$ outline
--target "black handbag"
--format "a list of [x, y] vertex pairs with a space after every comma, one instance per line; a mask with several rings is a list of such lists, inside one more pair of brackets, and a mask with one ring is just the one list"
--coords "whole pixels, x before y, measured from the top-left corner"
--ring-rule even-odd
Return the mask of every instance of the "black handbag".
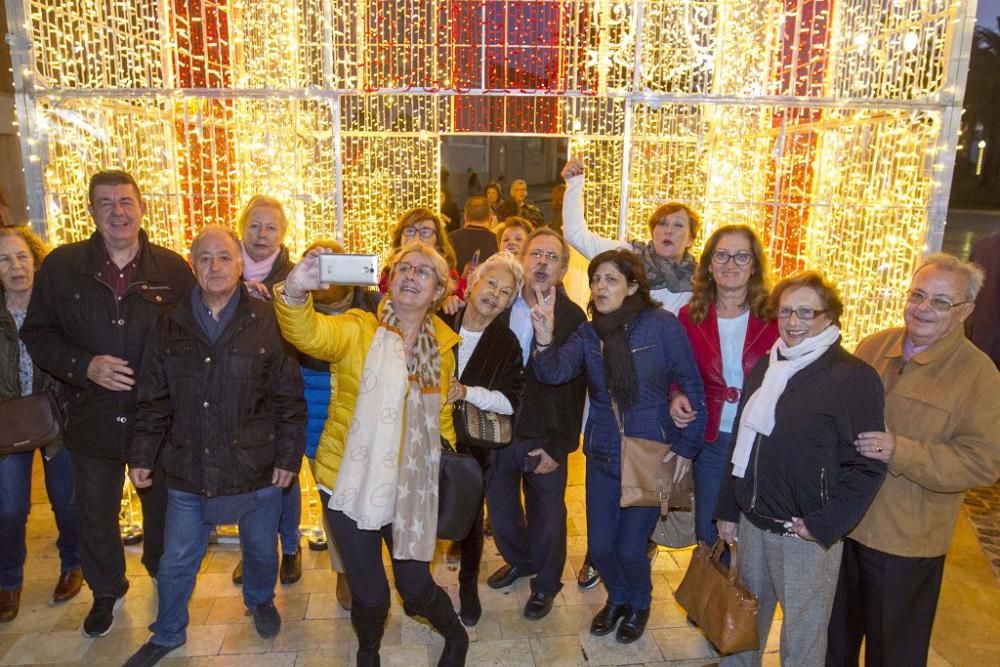
[[44, 391], [36, 394], [0, 401], [0, 423], [3, 427], [0, 431], [0, 456], [19, 453], [49, 446], [62, 438], [62, 413], [58, 400], [51, 391]]
[[458, 541], [464, 539], [469, 533], [483, 499], [484, 484], [482, 470], [478, 461], [470, 455], [458, 453], [443, 437], [441, 455], [438, 494], [438, 515], [437, 538]]
[[513, 421], [511, 415], [504, 415], [481, 409], [465, 401], [460, 401], [455, 404], [454, 415], [454, 423], [458, 441], [467, 445], [490, 449], [500, 448], [510, 444], [512, 437], [512, 430]]

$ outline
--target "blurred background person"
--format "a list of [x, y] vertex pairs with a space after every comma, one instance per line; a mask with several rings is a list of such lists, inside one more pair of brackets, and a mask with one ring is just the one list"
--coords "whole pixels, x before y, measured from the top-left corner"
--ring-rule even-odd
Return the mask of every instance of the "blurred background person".
[[527, 219], [537, 228], [545, 225], [544, 217], [536, 205], [527, 198], [528, 190], [526, 182], [522, 179], [517, 179], [511, 182], [509, 197], [500, 204], [497, 210], [497, 216], [501, 221], [508, 217], [515, 216]]
[[[402, 247], [411, 242], [416, 241], [433, 247], [446, 261], [449, 268], [451, 279], [457, 284], [460, 277], [456, 270], [457, 262], [455, 251], [451, 244], [447, 233], [440, 217], [428, 208], [418, 207], [402, 213], [390, 234], [390, 256], [395, 255]], [[387, 265], [382, 271], [378, 287], [383, 295], [388, 292], [391, 280], [390, 269]]]
[[[270, 300], [272, 286], [285, 278], [294, 265], [284, 241], [288, 228], [288, 222], [284, 208], [278, 199], [264, 195], [254, 195], [247, 204], [239, 217], [237, 225], [241, 238], [241, 251], [243, 266], [242, 277], [250, 295], [256, 298]], [[297, 477], [289, 487], [282, 490], [282, 509], [279, 524], [280, 545], [282, 554], [279, 578], [281, 583], [286, 585], [298, 582], [302, 574], [300, 539], [301, 507], [301, 488]], [[242, 560], [239, 560], [232, 573], [232, 582], [238, 585], [242, 585]]]
[[943, 253], [927, 255], [912, 277], [903, 312], [904, 326], [883, 330], [861, 341], [856, 354], [876, 368], [886, 391], [885, 428], [864, 429], [854, 443], [860, 455], [890, 470], [873, 503], [845, 542], [837, 595], [829, 630], [827, 665], [858, 665], [862, 641], [865, 647], [864, 665], [926, 665], [945, 561], [967, 489], [995, 484], [1000, 473], [1000, 374], [987, 356], [965, 338], [961, 326], [971, 313], [984, 277], [979, 267]]
[[[517, 338], [504, 320], [497, 317], [513, 303], [523, 286], [523, 268], [513, 255], [503, 252], [492, 255], [470, 275], [468, 300], [465, 308], [454, 317], [452, 327], [461, 337], [457, 355], [457, 380], [450, 385], [448, 403], [464, 401], [480, 409], [504, 415], [515, 415], [524, 383], [522, 352]], [[476, 626], [482, 613], [478, 592], [478, 578], [482, 556], [484, 535], [484, 495], [478, 501], [479, 510], [469, 535], [459, 543], [460, 559], [459, 582], [460, 618], [466, 627]], [[472, 455], [477, 459], [487, 480], [493, 451], [459, 441], [455, 444], [458, 451]]]
[[[331, 386], [332, 408], [316, 453], [315, 467], [327, 520], [346, 570], [352, 595], [351, 619], [358, 638], [357, 665], [379, 665], [379, 650], [390, 603], [390, 592], [382, 558], [382, 542], [390, 549], [395, 584], [408, 610], [427, 618], [446, 640], [439, 665], [464, 665], [469, 640], [446, 592], [431, 578], [430, 565], [436, 545], [438, 473], [442, 438], [453, 444], [455, 437], [451, 406], [446, 402], [455, 371], [458, 334], [433, 314], [450, 290], [450, 267], [430, 243], [408, 243], [389, 261], [390, 289], [375, 315], [354, 309], [339, 315], [322, 315], [313, 308], [311, 292], [322, 287], [319, 281], [320, 256], [332, 252], [318, 247], [305, 256], [282, 285], [277, 286], [276, 312], [285, 338], [304, 354], [329, 362], [338, 386]], [[388, 409], [401, 417], [389, 420], [377, 417]], [[399, 465], [424, 460], [428, 465]], [[349, 428], [352, 423], [366, 424], [366, 428]]]
[[855, 438], [865, 431], [882, 430], [884, 393], [876, 371], [841, 347], [839, 324], [844, 305], [836, 289], [817, 272], [805, 272], [779, 281], [771, 295], [771, 309], [778, 319], [780, 339], [757, 364], [744, 383], [729, 472], [723, 484], [716, 513], [719, 536], [729, 544], [739, 541], [738, 568], [747, 588], [759, 599], [757, 633], [761, 648], [725, 656], [721, 665], [761, 665], [776, 604], [780, 603], [785, 620], [781, 632], [780, 657], [782, 665], [821, 666], [826, 660], [827, 630], [838, 579], [844, 538], [861, 519], [885, 477], [886, 464], [862, 456], [854, 447]]
[[458, 230], [461, 225], [461, 212], [454, 200], [450, 189], [446, 186], [442, 186], [440, 191], [439, 208], [442, 219], [446, 232], [452, 232]]
[[486, 186], [484, 190], [484, 195], [486, 197], [492, 213], [491, 220], [491, 227], [495, 229], [496, 225], [500, 222], [497, 212], [503, 200], [501, 185], [494, 181], [490, 181]]
[[[677, 318], [652, 301], [640, 261], [631, 251], [616, 249], [597, 254], [588, 267], [592, 296], [588, 308], [594, 321], [582, 324], [563, 344], [553, 345], [554, 304], [539, 297], [532, 313], [536, 344], [531, 366], [541, 383], [560, 384], [582, 374], [586, 377], [590, 407], [585, 433], [587, 535], [590, 558], [602, 576], [608, 595], [606, 604], [592, 620], [591, 634], [605, 636], [621, 622], [615, 637], [621, 643], [633, 643], [643, 635], [649, 616], [652, 598], [651, 566], [645, 547], [660, 515], [660, 507], [621, 507], [621, 430], [632, 436], [664, 442], [664, 456], [678, 458], [675, 481], [685, 474], [701, 448], [705, 420], [702, 387], [691, 348]], [[664, 430], [669, 420], [669, 389], [676, 382], [702, 414], [674, 439], [674, 429]]]
[[479, 196], [470, 196], [466, 201], [464, 207], [464, 223], [462, 228], [448, 234], [449, 241], [454, 249], [456, 256], [456, 265], [463, 277], [467, 280], [469, 272], [475, 268], [475, 262], [482, 262], [498, 251], [496, 237], [489, 227], [490, 210], [485, 197]]
[[[694, 277], [691, 301], [680, 310], [679, 318], [691, 343], [704, 386], [707, 415], [704, 444], [693, 466], [696, 539], [711, 546], [717, 539], [714, 514], [723, 477], [728, 467], [728, 457], [744, 379], [778, 339], [778, 329], [769, 309], [769, 267], [762, 245], [754, 230], [744, 225], [728, 225], [717, 229], [707, 240]], [[697, 416], [684, 392], [675, 392], [671, 402], [671, 416], [677, 428], [685, 428]]]
[[518, 257], [521, 256], [526, 239], [535, 229], [531, 222], [523, 218], [513, 216], [505, 219], [496, 230], [496, 234], [499, 250], [506, 251]]
[[620, 248], [631, 250], [641, 259], [649, 285], [652, 298], [662, 303], [663, 308], [675, 314], [691, 299], [692, 280], [696, 267], [690, 248], [698, 234], [701, 222], [694, 210], [684, 204], [674, 202], [660, 206], [649, 216], [648, 223], [651, 238], [647, 241], [635, 240], [628, 241], [603, 238], [589, 230], [585, 221], [583, 204], [584, 166], [579, 157], [570, 159], [562, 173], [568, 186], [563, 201], [563, 232], [568, 242], [589, 261], [598, 254], [609, 249]]
[[[57, 389], [56, 382], [33, 362], [18, 334], [26, 315], [36, 272], [47, 252], [45, 245], [28, 227], [0, 227], [0, 401]], [[34, 450], [0, 457], [0, 550], [0, 622], [12, 621], [18, 615], [26, 555], [26, 526], [31, 507], [32, 468], [35, 454]], [[41, 450], [46, 490], [58, 530], [57, 544], [61, 568], [52, 597], [53, 602], [63, 602], [77, 596], [83, 581], [77, 534], [77, 525], [71, 455], [61, 441]]]
[[559, 184], [552, 189], [551, 198], [552, 217], [548, 224], [549, 227], [561, 234], [563, 233], [563, 226], [562, 215], [563, 203], [567, 186], [564, 184]]

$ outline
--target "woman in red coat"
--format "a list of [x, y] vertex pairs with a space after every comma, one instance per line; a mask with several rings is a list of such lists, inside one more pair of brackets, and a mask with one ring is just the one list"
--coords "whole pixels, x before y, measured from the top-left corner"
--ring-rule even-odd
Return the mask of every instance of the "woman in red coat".
[[[696, 538], [712, 545], [718, 539], [713, 517], [722, 479], [731, 450], [731, 437], [744, 378], [778, 338], [778, 329], [768, 309], [769, 285], [769, 269], [761, 241], [750, 227], [743, 225], [729, 225], [717, 229], [707, 241], [693, 279], [692, 298], [679, 312], [679, 318], [689, 337], [704, 385], [708, 415], [704, 446], [693, 465]], [[675, 392], [671, 405], [671, 415], [678, 428], [685, 428], [696, 416], [685, 394]]]

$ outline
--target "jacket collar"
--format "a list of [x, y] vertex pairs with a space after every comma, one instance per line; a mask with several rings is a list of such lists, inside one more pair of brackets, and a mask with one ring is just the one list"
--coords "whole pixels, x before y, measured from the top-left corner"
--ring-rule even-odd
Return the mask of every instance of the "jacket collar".
[[236, 310], [231, 320], [213, 344], [196, 320], [192, 308], [189, 293], [179, 300], [171, 310], [169, 316], [176, 323], [209, 346], [223, 344], [242, 328], [246, 319], [252, 317], [257, 317], [252, 308], [251, 298], [241, 280], [239, 288], [239, 300], [236, 306]]
[[[145, 230], [140, 228], [139, 235], [139, 257], [137, 279], [145, 281], [158, 282], [165, 282], [166, 278], [152, 252], [152, 248]], [[103, 255], [101, 244], [105, 241], [99, 232], [95, 230], [86, 243], [86, 250], [76, 267], [76, 271], [81, 274], [90, 275], [100, 274], [102, 269]]]
[[[950, 357], [962, 343], [965, 338], [963, 327], [959, 326], [955, 330], [912, 357], [909, 361], [924, 365], [933, 363], [943, 358]], [[894, 330], [894, 339], [883, 354], [887, 358], [902, 358], [904, 353], [904, 346], [906, 338], [906, 329], [901, 327]]]
[[[702, 334], [717, 355], [721, 355], [721, 345], [718, 324], [717, 306], [712, 302], [708, 307], [706, 315], [701, 322], [694, 325]], [[757, 317], [749, 311], [747, 327], [743, 349], [744, 353], [752, 348], [767, 327], [767, 322]]]

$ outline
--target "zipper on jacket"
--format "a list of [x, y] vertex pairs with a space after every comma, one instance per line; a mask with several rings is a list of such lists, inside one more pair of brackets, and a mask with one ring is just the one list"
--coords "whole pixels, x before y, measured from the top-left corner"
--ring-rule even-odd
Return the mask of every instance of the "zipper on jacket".
[[821, 499], [824, 505], [828, 502], [828, 492], [827, 487], [826, 472], [825, 467], [821, 467], [820, 484], [820, 493]]
[[747, 513], [753, 513], [757, 497], [759, 476], [758, 475], [759, 447], [762, 437], [762, 436], [759, 432], [753, 446], [754, 448], [754, 475], [753, 488], [750, 506]]

